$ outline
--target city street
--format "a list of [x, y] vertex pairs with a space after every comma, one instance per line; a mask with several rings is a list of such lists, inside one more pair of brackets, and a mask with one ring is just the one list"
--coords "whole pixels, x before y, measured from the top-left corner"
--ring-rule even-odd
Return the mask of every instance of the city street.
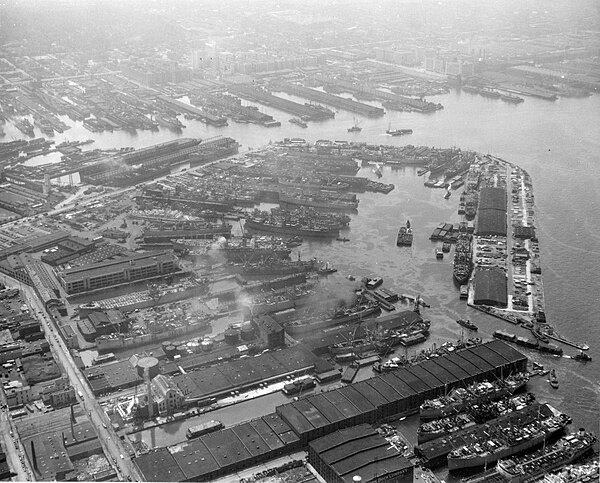
[[97, 402], [83, 376], [77, 368], [69, 351], [64, 342], [55, 329], [41, 302], [37, 297], [33, 289], [14, 280], [4, 275], [0, 275], [0, 279], [7, 287], [18, 288], [23, 291], [30, 306], [40, 319], [52, 352], [55, 359], [67, 375], [83, 407], [88, 413], [90, 420], [94, 425], [106, 456], [111, 464], [116, 470], [121, 481], [140, 481], [141, 479], [124, 445], [111, 426], [111, 422]]

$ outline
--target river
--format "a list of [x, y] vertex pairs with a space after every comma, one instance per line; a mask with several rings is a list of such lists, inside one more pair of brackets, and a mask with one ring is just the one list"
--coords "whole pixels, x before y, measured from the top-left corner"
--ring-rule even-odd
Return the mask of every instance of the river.
[[[573, 426], [598, 430], [599, 411], [600, 337], [599, 311], [600, 263], [600, 96], [560, 99], [554, 102], [531, 98], [517, 105], [462, 92], [452, 92], [429, 99], [443, 104], [445, 109], [430, 114], [390, 112], [379, 119], [359, 118], [362, 133], [348, 133], [346, 129], [354, 124], [352, 113], [339, 111], [334, 120], [311, 124], [305, 129], [289, 123], [291, 115], [261, 106], [261, 110], [281, 121], [282, 127], [266, 128], [250, 124], [232, 124], [228, 127], [214, 128], [195, 121], [182, 121], [188, 125], [180, 135], [164, 130], [133, 135], [123, 132], [91, 134], [78, 123], [65, 119], [74, 128], [56, 137], [56, 141], [93, 139], [97, 142], [85, 148], [140, 147], [180, 137], [232, 136], [242, 144], [241, 152], [287, 137], [300, 137], [313, 142], [318, 139], [362, 141], [379, 144], [407, 144], [470, 149], [494, 155], [517, 164], [527, 170], [532, 177], [536, 206], [536, 226], [540, 242], [548, 321], [561, 333], [574, 340], [588, 343], [593, 362], [585, 364], [566, 359], [559, 359], [524, 350], [527, 355], [557, 370], [561, 388], [554, 390], [540, 378], [530, 384], [540, 400], [547, 401], [574, 417]], [[468, 317], [480, 327], [479, 335], [487, 337], [496, 329], [516, 330], [513, 326], [470, 309], [458, 297], [458, 291], [452, 280], [450, 256], [441, 261], [436, 260], [428, 237], [439, 222], [457, 222], [457, 192], [446, 201], [441, 191], [426, 188], [413, 167], [400, 169], [385, 167], [381, 181], [395, 184], [396, 188], [389, 195], [361, 193], [358, 214], [354, 215], [346, 236], [351, 242], [308, 242], [299, 248], [302, 258], [314, 256], [331, 261], [340, 271], [326, 283], [343, 286], [347, 274], [358, 276], [376, 274], [384, 277], [384, 286], [402, 293], [419, 294], [432, 306], [424, 314], [432, 320], [431, 336], [424, 347], [460, 337], [460, 327], [454, 322], [457, 317]], [[398, 227], [410, 218], [415, 234], [412, 248], [396, 248], [395, 239]], [[413, 135], [393, 138], [384, 134], [388, 128], [413, 128]], [[20, 135], [12, 126], [6, 124], [7, 141]], [[370, 169], [364, 168], [358, 174], [376, 179]], [[252, 407], [262, 406], [258, 400], [256, 405], [245, 403], [251, 418]], [[565, 347], [565, 354], [574, 354], [574, 349]]]

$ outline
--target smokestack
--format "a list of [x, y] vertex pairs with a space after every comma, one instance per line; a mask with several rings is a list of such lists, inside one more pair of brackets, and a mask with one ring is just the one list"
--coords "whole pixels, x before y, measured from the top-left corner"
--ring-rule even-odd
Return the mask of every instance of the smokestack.
[[144, 373], [144, 378], [146, 382], [147, 390], [148, 408], [149, 414], [149, 418], [152, 418], [154, 415], [153, 400], [151, 386], [151, 379], [149, 373], [149, 368], [145, 366]]
[[38, 469], [37, 459], [35, 449], [34, 441], [32, 439], [31, 444], [31, 453], [33, 464], [34, 469], [37, 471]]
[[70, 409], [71, 420], [72, 424], [75, 424], [76, 422], [76, 420], [74, 412], [74, 406], [75, 405], [71, 404]]

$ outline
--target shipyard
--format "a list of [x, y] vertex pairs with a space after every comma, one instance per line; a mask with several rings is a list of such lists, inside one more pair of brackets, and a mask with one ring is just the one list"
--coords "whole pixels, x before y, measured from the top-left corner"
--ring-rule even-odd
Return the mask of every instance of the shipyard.
[[550, 5], [508, 0], [469, 14], [460, 2], [372, 3], [360, 1], [341, 6], [264, 3], [188, 5], [114, 5], [67, 8], [54, 0], [38, 9], [12, 2], [0, 7], [0, 358], [3, 382], [0, 398], [0, 476], [5, 481], [197, 481], [232, 482], [567, 483], [593, 481], [599, 477], [597, 350], [590, 271], [597, 266], [592, 209], [597, 199], [590, 132], [598, 99], [598, 27], [590, 0], [576, 7], [562, 0]]

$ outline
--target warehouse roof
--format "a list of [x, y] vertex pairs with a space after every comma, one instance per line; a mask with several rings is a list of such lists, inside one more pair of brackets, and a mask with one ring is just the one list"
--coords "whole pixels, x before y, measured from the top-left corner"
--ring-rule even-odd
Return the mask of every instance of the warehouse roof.
[[480, 190], [478, 207], [483, 210], [490, 209], [504, 211], [506, 211], [507, 207], [507, 193], [504, 188], [486, 187]]
[[348, 397], [344, 397], [345, 391], [339, 390], [332, 390], [324, 393], [323, 394], [324, 397], [338, 408], [339, 411], [347, 418], [351, 418], [359, 414], [363, 413], [363, 409], [357, 408], [353, 401], [351, 401]]
[[[201, 439], [195, 439], [189, 442], [185, 442], [170, 448], [169, 448], [173, 456], [175, 463], [184, 474], [184, 477], [178, 481], [188, 480], [192, 480], [203, 474], [218, 470], [220, 466], [204, 443]], [[149, 481], [160, 481], [158, 480], [146, 480]]]
[[479, 209], [476, 223], [475, 232], [476, 235], [489, 236], [507, 236], [507, 216], [506, 211], [502, 211], [493, 209], [484, 209], [486, 210]]
[[507, 279], [505, 273], [498, 269], [479, 269], [475, 271], [473, 282], [475, 289], [474, 300], [474, 304], [479, 305], [479, 304], [503, 307], [507, 307]]
[[390, 449], [389, 443], [369, 425], [363, 424], [352, 428], [344, 429], [310, 442], [311, 451], [316, 452], [321, 461], [328, 466], [343, 481], [351, 482], [353, 477], [357, 475], [361, 476], [363, 481], [373, 481], [377, 479], [393, 479], [393, 476], [404, 470], [410, 469], [413, 465], [396, 451]]
[[375, 409], [385, 402], [384, 398], [366, 382], [362, 382], [353, 385], [349, 385], [339, 390], [340, 393], [354, 406], [363, 413], [365, 413]]

